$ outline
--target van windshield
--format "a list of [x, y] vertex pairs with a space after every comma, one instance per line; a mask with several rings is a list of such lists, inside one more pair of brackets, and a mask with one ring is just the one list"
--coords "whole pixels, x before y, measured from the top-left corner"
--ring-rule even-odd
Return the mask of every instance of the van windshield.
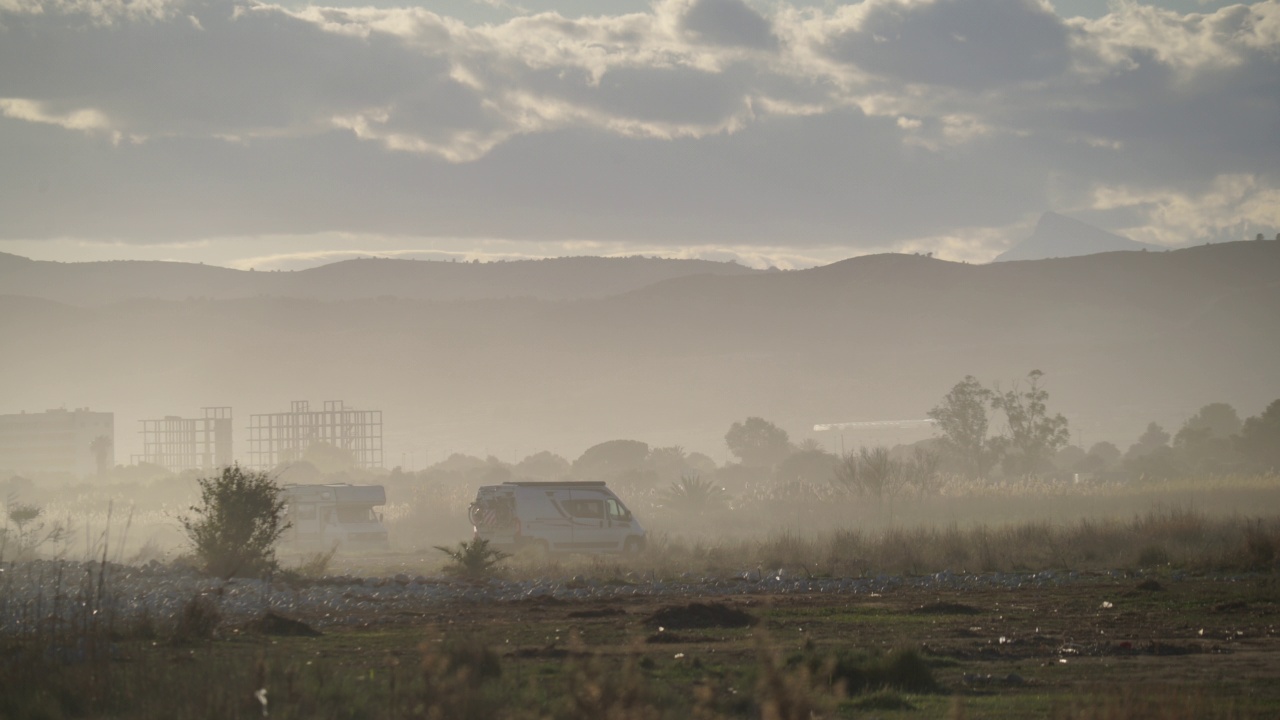
[[607, 502], [608, 512], [610, 519], [617, 521], [626, 521], [631, 519], [631, 513], [619, 502], [610, 498]]

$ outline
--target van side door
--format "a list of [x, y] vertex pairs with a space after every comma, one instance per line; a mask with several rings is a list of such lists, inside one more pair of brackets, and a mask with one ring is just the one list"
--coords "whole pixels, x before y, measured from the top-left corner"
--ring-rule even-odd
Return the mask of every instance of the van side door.
[[573, 549], [583, 552], [604, 552], [617, 550], [620, 543], [620, 535], [610, 524], [607, 512], [605, 496], [599, 492], [591, 491], [573, 490], [566, 508], [573, 519]]

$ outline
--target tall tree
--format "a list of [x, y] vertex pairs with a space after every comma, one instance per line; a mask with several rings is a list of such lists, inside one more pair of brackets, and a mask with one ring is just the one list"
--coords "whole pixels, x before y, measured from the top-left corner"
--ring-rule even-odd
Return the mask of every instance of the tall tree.
[[1135, 444], [1131, 445], [1125, 455], [1126, 460], [1134, 459], [1155, 453], [1162, 450], [1167, 450], [1169, 446], [1170, 435], [1157, 423], [1151, 422]]
[[625, 473], [641, 469], [650, 451], [649, 445], [643, 441], [620, 439], [602, 442], [587, 449], [572, 465], [574, 475], [584, 479], [609, 479], [618, 477]]
[[1261, 470], [1280, 470], [1280, 398], [1268, 405], [1261, 415], [1246, 420], [1239, 435], [1238, 449]]
[[1231, 439], [1241, 428], [1241, 422], [1234, 408], [1228, 404], [1219, 402], [1204, 406], [1193, 416], [1187, 420], [1175, 436], [1173, 442], [1178, 462], [1191, 474], [1206, 475], [1229, 472], [1238, 465], [1238, 453]]
[[999, 458], [1001, 442], [988, 436], [989, 422], [987, 407], [994, 397], [994, 392], [984, 387], [971, 374], [955, 385], [938, 406], [928, 412], [929, 417], [937, 422], [937, 427], [942, 435], [943, 448], [960, 459], [966, 474], [970, 479], [984, 479]]
[[1014, 452], [1012, 469], [1020, 475], [1032, 475], [1050, 467], [1050, 460], [1057, 451], [1068, 443], [1070, 437], [1067, 419], [1061, 414], [1049, 415], [1047, 407], [1048, 393], [1040, 384], [1044, 374], [1038, 370], [1032, 370], [1027, 377], [1028, 385], [1025, 390], [1016, 385], [1013, 389], [995, 395], [992, 401], [993, 406], [1005, 413], [1009, 430], [1009, 442]]
[[745, 422], [735, 422], [726, 433], [725, 440], [730, 452], [739, 458], [744, 465], [764, 467], [774, 467], [790, 454], [791, 446], [787, 432], [760, 417], [748, 417]]
[[1242, 423], [1235, 409], [1230, 404], [1218, 402], [1205, 405], [1194, 415], [1186, 421], [1175, 437], [1175, 444], [1183, 444], [1197, 433], [1209, 438], [1227, 438], [1238, 433], [1241, 429]]

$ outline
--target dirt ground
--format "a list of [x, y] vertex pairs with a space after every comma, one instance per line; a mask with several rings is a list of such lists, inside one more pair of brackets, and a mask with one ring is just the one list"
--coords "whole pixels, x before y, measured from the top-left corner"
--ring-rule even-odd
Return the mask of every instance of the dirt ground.
[[728, 684], [757, 659], [762, 648], [779, 656], [836, 654], [843, 650], [914, 648], [930, 663], [940, 688], [932, 697], [876, 714], [883, 717], [921, 717], [920, 708], [953, 708], [960, 701], [969, 717], [1020, 717], [1042, 715], [1085, 698], [1174, 691], [1230, 707], [1229, 716], [1280, 717], [1280, 581], [1271, 576], [1233, 579], [1099, 579], [1055, 587], [937, 592], [902, 589], [875, 595], [765, 595], [724, 598], [639, 598], [610, 601], [573, 602], [545, 599], [483, 605], [456, 604], [405, 623], [439, 633], [461, 633], [500, 649], [504, 663], [533, 665], [577, 653], [644, 661], [659, 674], [674, 664], [695, 670], [668, 672], [695, 685], [710, 675]]

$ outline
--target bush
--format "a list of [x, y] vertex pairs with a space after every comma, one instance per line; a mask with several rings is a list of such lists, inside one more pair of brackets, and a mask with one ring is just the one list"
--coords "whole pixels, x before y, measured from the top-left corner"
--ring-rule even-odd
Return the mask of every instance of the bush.
[[490, 547], [488, 539], [478, 538], [469, 543], [464, 541], [459, 543], [456, 549], [435, 545], [436, 549], [446, 554], [452, 562], [443, 569], [448, 574], [472, 578], [487, 576], [494, 572], [498, 563], [507, 558], [509, 554]]
[[182, 525], [207, 573], [220, 577], [245, 576], [261, 576], [277, 568], [273, 546], [289, 525], [283, 521], [284, 504], [274, 479], [265, 473], [242, 470], [238, 465], [224, 467], [220, 475], [198, 479], [201, 491], [200, 505], [189, 508], [195, 515], [180, 518]]
[[58, 522], [48, 525], [40, 519], [43, 515], [43, 509], [35, 505], [18, 503], [11, 494], [7, 500], [7, 522], [4, 527], [0, 527], [0, 560], [28, 560], [35, 557], [40, 547], [48, 543], [59, 543], [68, 539], [70, 534], [68, 529], [64, 523]]

